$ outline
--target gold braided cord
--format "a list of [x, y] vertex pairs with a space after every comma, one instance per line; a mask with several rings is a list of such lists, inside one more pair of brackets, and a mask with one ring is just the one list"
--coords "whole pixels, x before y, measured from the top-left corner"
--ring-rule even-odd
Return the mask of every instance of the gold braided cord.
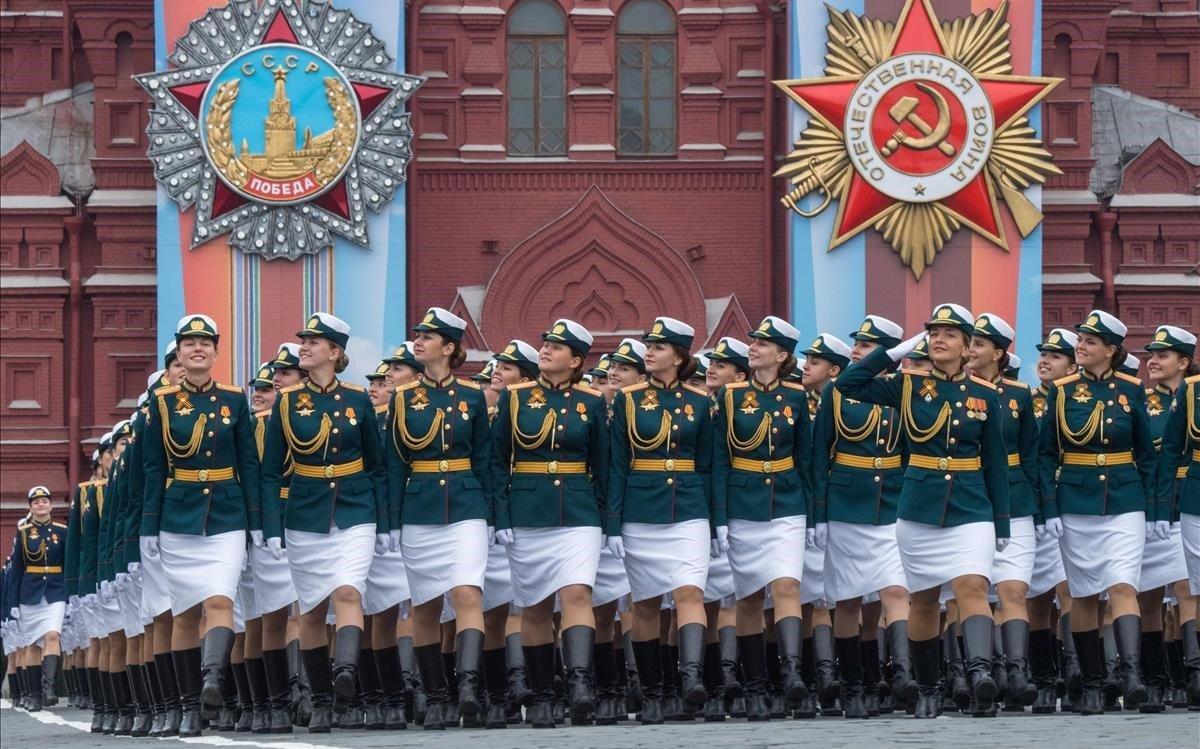
[[648, 440], [642, 437], [638, 432], [636, 426], [636, 411], [631, 394], [625, 400], [625, 409], [627, 420], [627, 434], [631, 447], [636, 451], [646, 452], [655, 450], [667, 442], [671, 430], [672, 418], [668, 410], [664, 408], [659, 430], [656, 436]]
[[1187, 399], [1187, 418], [1188, 436], [1194, 442], [1200, 443], [1200, 424], [1197, 419], [1196, 404], [1196, 391], [1198, 383], [1189, 383], [1187, 386], [1188, 390], [1185, 396]]
[[27, 528], [22, 528], [20, 532], [22, 539], [22, 545], [24, 548], [24, 554], [27, 561], [32, 562], [39, 562], [45, 560], [47, 552], [45, 541], [40, 545], [39, 550], [35, 552], [29, 548], [28, 541]]
[[1092, 442], [1097, 433], [1103, 438], [1103, 417], [1104, 405], [1102, 401], [1098, 399], [1087, 422], [1077, 431], [1072, 431], [1067, 423], [1065, 409], [1066, 395], [1064, 389], [1060, 387], [1057, 402], [1056, 411], [1059, 427], [1060, 448], [1061, 450], [1061, 439], [1064, 438], [1072, 445], [1079, 447], [1085, 446]]
[[312, 439], [307, 441], [301, 440], [293, 433], [290, 422], [290, 393], [284, 393], [280, 409], [283, 431], [289, 447], [293, 453], [301, 455], [311, 455], [326, 445], [332, 426], [332, 422], [328, 414], [323, 413], [317, 435]]
[[265, 440], [266, 424], [265, 419], [259, 419], [255, 426], [255, 441], [260, 463], [264, 457], [265, 447]]
[[512, 425], [512, 437], [515, 445], [526, 450], [535, 450], [545, 443], [547, 439], [554, 431], [557, 420], [557, 412], [551, 408], [543, 420], [542, 425], [538, 433], [534, 435], [528, 435], [520, 430], [518, 416], [520, 404], [518, 396], [520, 391], [511, 391], [510, 396], [510, 414]]
[[186, 444], [178, 444], [171, 435], [169, 415], [165, 397], [161, 395], [158, 399], [158, 408], [162, 422], [162, 431], [164, 447], [169, 457], [177, 459], [188, 459], [196, 454], [202, 441], [207, 422], [207, 415], [202, 413], [198, 417], [194, 426], [191, 436]]
[[400, 455], [404, 454], [401, 444], [396, 442], [396, 435], [399, 435], [402, 445], [412, 451], [420, 451], [429, 446], [437, 437], [441, 430], [444, 420], [444, 412], [440, 409], [435, 409], [435, 413], [428, 433], [418, 439], [414, 438], [408, 429], [405, 418], [405, 401], [402, 393], [397, 398], [397, 406], [394, 418], [393, 441]]
[[104, 484], [96, 484], [96, 497], [97, 517], [103, 517], [105, 499], [104, 490]]
[[943, 402], [943, 406], [933, 424], [929, 428], [924, 428], [917, 424], [911, 407], [912, 395], [912, 378], [905, 375], [901, 403], [901, 412], [905, 427], [909, 437], [913, 442], [920, 443], [928, 442], [943, 429], [948, 427], [951, 418], [952, 410], [948, 402]]
[[747, 440], [741, 440], [737, 437], [734, 418], [735, 412], [733, 398], [735, 392], [731, 389], [726, 389], [725, 396], [725, 402], [727, 429], [727, 442], [732, 453], [739, 452], [749, 452], [758, 448], [770, 433], [771, 416], [764, 410], [763, 416], [754, 434]]
[[879, 427], [882, 410], [880, 406], [873, 406], [868, 417], [860, 427], [850, 427], [844, 419], [841, 411], [842, 395], [835, 387], [833, 392], [834, 402], [833, 410], [836, 430], [839, 437], [852, 442], [860, 442]]

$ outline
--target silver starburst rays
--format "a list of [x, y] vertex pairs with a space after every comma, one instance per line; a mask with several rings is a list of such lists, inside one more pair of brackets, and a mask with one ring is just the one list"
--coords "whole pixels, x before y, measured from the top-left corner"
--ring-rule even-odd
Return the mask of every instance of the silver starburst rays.
[[191, 248], [224, 234], [233, 247], [271, 259], [294, 259], [332, 246], [335, 235], [368, 247], [366, 209], [378, 212], [391, 200], [411, 157], [412, 131], [404, 105], [424, 79], [390, 71], [395, 62], [369, 25], [324, 0], [232, 0], [190, 23], [168, 59], [173, 69], [134, 77], [152, 97], [148, 151], [158, 181], [182, 210], [195, 208]]

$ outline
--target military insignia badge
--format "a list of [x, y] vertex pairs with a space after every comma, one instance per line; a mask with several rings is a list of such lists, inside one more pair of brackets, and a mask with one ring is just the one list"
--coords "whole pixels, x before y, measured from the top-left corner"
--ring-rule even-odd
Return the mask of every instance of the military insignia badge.
[[925, 402], [928, 403], [932, 401], [937, 395], [937, 387], [936, 380], [929, 378], [925, 378], [922, 382], [922, 386], [919, 392]]
[[1075, 387], [1071, 398], [1077, 402], [1082, 404], [1087, 402], [1092, 399], [1093, 395], [1085, 382], [1078, 382]]
[[[838, 201], [830, 251], [868, 228], [876, 228], [918, 280], [957, 229], [966, 227], [1006, 249], [997, 195], [1006, 203], [1022, 236], [1028, 236], [1042, 220], [1042, 213], [1022, 192], [1059, 172], [1031, 126], [1027, 113], [1062, 80], [1013, 75], [1006, 4], [947, 22], [938, 19], [929, 0], [907, 0], [895, 22], [828, 8], [825, 77], [774, 82], [812, 117], [776, 176], [788, 177], [793, 187], [781, 201], [802, 216], [813, 217]], [[801, 201], [812, 193], [820, 202], [809, 211], [801, 207]]]
[[586, 403], [581, 402], [576, 402], [576, 406], [575, 409], [580, 418], [580, 420], [585, 422], [588, 420]]
[[357, 415], [355, 410], [352, 406], [345, 409], [345, 414], [349, 424], [353, 426], [357, 424]]
[[649, 411], [655, 410], [659, 407], [658, 394], [657, 390], [651, 388], [642, 391], [643, 396], [639, 407], [644, 410]]
[[297, 397], [295, 410], [298, 416], [309, 416], [313, 414], [315, 410], [314, 404], [310, 395], [305, 392], [300, 392]]
[[1131, 410], [1127, 396], [1123, 394], [1118, 396], [1118, 403], [1126, 413], [1130, 413]]
[[174, 411], [176, 415], [185, 416], [189, 415], [194, 411], [194, 407], [190, 400], [189, 394], [185, 391], [181, 391], [176, 394]]
[[743, 413], [750, 415], [754, 414], [760, 408], [756, 392], [752, 390], [749, 390], [744, 393], [739, 409]]
[[1167, 331], [1159, 330], [1155, 335], [1155, 340], [1160, 342], [1167, 340], [1168, 336]]
[[181, 209], [196, 208], [191, 244], [193, 248], [219, 235], [229, 235], [229, 243], [243, 252], [290, 260], [332, 247], [335, 235], [369, 248], [365, 210], [381, 211], [404, 180], [413, 135], [404, 105], [424, 79], [393, 72], [395, 61], [370, 26], [325, 0], [303, 3], [297, 0], [255, 3], [233, 0], [228, 5], [215, 7], [191, 23], [168, 58], [172, 69], [134, 76], [152, 98], [148, 155], [155, 166], [155, 177]]
[[223, 405], [220, 409], [220, 415], [224, 424], [228, 426], [231, 422], [231, 411], [229, 407]]
[[694, 421], [694, 410], [693, 406], [689, 403], [684, 406], [683, 410], [684, 414], [689, 421]]
[[204, 329], [205, 325], [203, 321], [199, 319], [193, 319], [190, 323], [190, 329], [193, 331], [199, 331]]
[[1035, 418], [1041, 418], [1045, 413], [1047, 404], [1044, 396], [1035, 396], [1032, 400]]
[[460, 413], [462, 420], [466, 421], [469, 420], [469, 404], [465, 401], [458, 401], [458, 409]]
[[1161, 400], [1157, 392], [1152, 392], [1147, 395], [1147, 410], [1150, 415], [1160, 415], [1163, 411]]
[[539, 409], [546, 406], [545, 391], [541, 388], [535, 388], [537, 387], [531, 389], [529, 396], [526, 403], [530, 408]]
[[412, 398], [409, 403], [409, 407], [416, 411], [423, 411], [429, 404], [428, 397], [426, 389], [422, 387], [418, 387], [413, 390]]

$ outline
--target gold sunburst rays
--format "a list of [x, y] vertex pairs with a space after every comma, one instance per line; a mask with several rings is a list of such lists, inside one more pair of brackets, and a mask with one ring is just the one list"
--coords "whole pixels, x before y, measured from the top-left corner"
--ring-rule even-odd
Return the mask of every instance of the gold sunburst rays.
[[826, 76], [862, 75], [886, 59], [895, 25], [889, 22], [859, 16], [849, 11], [839, 11], [826, 4], [830, 22], [827, 28], [828, 41], [825, 59], [825, 72]]

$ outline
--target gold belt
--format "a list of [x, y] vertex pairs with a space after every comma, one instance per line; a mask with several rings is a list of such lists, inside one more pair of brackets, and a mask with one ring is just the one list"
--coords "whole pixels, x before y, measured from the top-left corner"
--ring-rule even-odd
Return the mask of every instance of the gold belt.
[[294, 471], [297, 475], [309, 478], [325, 479], [340, 478], [364, 471], [364, 461], [360, 458], [346, 463], [321, 466], [312, 466], [299, 463], [294, 463]]
[[1011, 467], [1020, 467], [1020, 455], [1016, 453], [1012, 454], [1008, 454], [1007, 458], [1008, 466]]
[[840, 453], [835, 454], [835, 463], [843, 466], [860, 469], [871, 470], [897, 469], [902, 467], [902, 456], [896, 455], [876, 458]]
[[1182, 466], [1177, 469], [1175, 477], [1177, 479], [1182, 479], [1186, 478], [1187, 474], [1188, 468], [1187, 466]]
[[794, 469], [794, 459], [790, 456], [775, 460], [767, 460], [763, 461], [736, 457], [731, 459], [732, 468], [744, 471], [767, 474], [781, 472]]
[[1118, 453], [1064, 453], [1061, 461], [1065, 465], [1099, 467], [1133, 464], [1133, 456], [1131, 450]]
[[289, 498], [289, 487], [282, 487], [280, 490], [279, 499], [285, 500]]
[[26, 573], [39, 574], [58, 574], [63, 572], [63, 568], [60, 566], [29, 566], [25, 568]]
[[428, 460], [414, 460], [411, 464], [411, 470], [415, 473], [441, 473], [465, 471], [470, 471], [472, 467], [470, 458], [460, 458], [458, 459]]
[[979, 470], [981, 466], [981, 460], [978, 456], [969, 458], [939, 458], [923, 455], [911, 455], [909, 459], [909, 465], [915, 467], [941, 471], [966, 471]]
[[1200, 462], [1200, 449], [1196, 450], [1193, 450], [1192, 455], [1192, 462]]
[[558, 474], [585, 474], [587, 470], [587, 463], [582, 461], [569, 462], [563, 461], [551, 461], [547, 462], [531, 461], [516, 461], [513, 466], [513, 473], [549, 475]]
[[645, 459], [634, 459], [631, 465], [631, 469], [635, 471], [649, 471], [660, 472], [695, 471], [695, 461], [691, 459], [667, 459], [663, 460]]
[[231, 480], [236, 476], [233, 467], [217, 468], [193, 470], [177, 468], [172, 471], [172, 479], [176, 481], [196, 483], [200, 483]]

